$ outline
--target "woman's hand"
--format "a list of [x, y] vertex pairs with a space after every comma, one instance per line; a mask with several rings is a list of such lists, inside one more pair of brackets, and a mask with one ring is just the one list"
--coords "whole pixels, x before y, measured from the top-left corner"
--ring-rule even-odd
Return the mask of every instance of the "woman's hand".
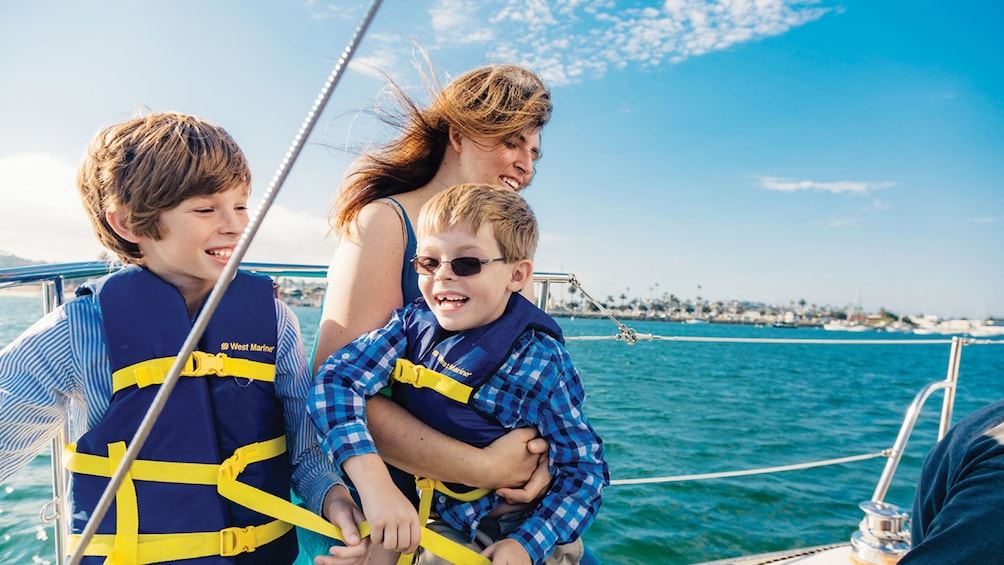
[[538, 500], [544, 496], [550, 488], [553, 480], [549, 470], [548, 444], [545, 440], [538, 438], [527, 443], [527, 450], [531, 453], [539, 452], [538, 463], [527, 482], [519, 488], [502, 488], [496, 489], [496, 493], [511, 504], [527, 504]]
[[550, 480], [547, 475], [548, 443], [539, 437], [536, 428], [524, 428], [511, 431], [483, 449], [465, 443], [434, 430], [388, 398], [378, 394], [368, 399], [366, 404], [368, 427], [383, 458], [389, 463], [411, 474], [448, 482], [454, 482], [486, 489], [508, 488], [529, 491], [526, 495], [515, 495], [519, 499], [528, 497], [531, 501], [547, 490]]
[[535, 428], [519, 428], [508, 433], [483, 449], [500, 479], [498, 483], [491, 485], [477, 485], [483, 488], [495, 488], [497, 493], [511, 503], [530, 503], [542, 497], [550, 487], [552, 478], [549, 472], [548, 442], [540, 437]]

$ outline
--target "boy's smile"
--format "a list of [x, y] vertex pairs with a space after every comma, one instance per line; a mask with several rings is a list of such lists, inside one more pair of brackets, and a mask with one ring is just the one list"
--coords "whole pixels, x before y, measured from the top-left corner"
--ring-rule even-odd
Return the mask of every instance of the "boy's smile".
[[[161, 213], [158, 222], [161, 229], [161, 239], [137, 235], [126, 230], [126, 234], [120, 233], [124, 238], [137, 244], [143, 253], [145, 267], [178, 288], [185, 298], [190, 314], [194, 314], [213, 287], [230, 258], [248, 222], [247, 204], [248, 186], [240, 186], [218, 193], [186, 199], [174, 208]], [[114, 212], [110, 212], [109, 223], [115, 227]]]
[[519, 291], [531, 274], [531, 261], [525, 260], [512, 263], [498, 261], [482, 262], [480, 272], [466, 276], [458, 276], [452, 264], [447, 262], [460, 257], [473, 257], [484, 260], [502, 256], [491, 224], [484, 224], [475, 236], [462, 227], [422, 236], [417, 255], [431, 257], [442, 262], [432, 275], [419, 275], [419, 286], [423, 296], [442, 327], [449, 331], [464, 331], [485, 325], [500, 317], [504, 313], [511, 293]]

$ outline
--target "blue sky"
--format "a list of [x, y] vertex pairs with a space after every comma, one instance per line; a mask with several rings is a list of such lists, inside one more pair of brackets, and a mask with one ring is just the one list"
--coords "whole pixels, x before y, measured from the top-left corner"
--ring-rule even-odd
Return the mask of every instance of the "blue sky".
[[[442, 82], [484, 62], [516, 62], [535, 68], [552, 87], [556, 113], [543, 134], [543, 157], [528, 195], [543, 228], [536, 270], [573, 272], [592, 296], [675, 296], [843, 306], [860, 301], [863, 309], [959, 317], [1004, 316], [1004, 182], [1004, 41], [1000, 33], [1004, 4], [995, 0], [932, 1], [858, 0], [704, 2], [387, 0], [380, 10], [251, 248], [247, 259], [326, 264], [335, 243], [325, 237], [325, 216], [352, 153], [388, 134], [365, 113], [381, 96], [383, 70], [424, 100], [412, 41], [428, 50]], [[255, 178], [254, 196], [262, 196], [289, 145], [368, 4], [363, 2], [222, 1], [96, 2], [0, 0], [0, 125], [0, 192], [0, 250], [39, 260], [90, 259], [100, 253], [75, 195], [74, 173], [85, 145], [98, 129], [144, 108], [197, 114], [226, 127], [248, 153]]]

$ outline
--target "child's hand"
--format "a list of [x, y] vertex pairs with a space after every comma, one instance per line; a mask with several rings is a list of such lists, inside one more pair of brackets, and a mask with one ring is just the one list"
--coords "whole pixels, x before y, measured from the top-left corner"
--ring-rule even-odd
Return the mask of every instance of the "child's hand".
[[326, 493], [323, 505], [323, 515], [330, 522], [341, 530], [346, 546], [334, 546], [329, 549], [330, 556], [319, 556], [314, 559], [315, 565], [361, 565], [366, 562], [371, 551], [371, 543], [369, 538], [361, 538], [357, 527], [365, 518], [352, 499], [346, 488], [342, 486], [334, 486]]
[[420, 526], [416, 510], [404, 495], [392, 484], [381, 492], [369, 493], [360, 490], [360, 496], [366, 519], [370, 527], [372, 543], [381, 545], [387, 550], [405, 553], [412, 553], [418, 549], [420, 538]]
[[370, 538], [373, 544], [379, 545], [388, 550], [412, 553], [418, 548], [421, 530], [416, 510], [393, 482], [382, 459], [374, 452], [347, 457], [342, 466], [357, 488], [364, 515], [370, 527]]
[[491, 559], [493, 565], [532, 565], [532, 561], [528, 553], [519, 542], [512, 538], [505, 538], [487, 547], [481, 554], [485, 557]]
[[364, 543], [353, 546], [333, 546], [329, 549], [331, 556], [316, 556], [313, 561], [315, 565], [362, 565], [366, 563], [369, 557], [370, 552], [370, 545], [368, 539]]

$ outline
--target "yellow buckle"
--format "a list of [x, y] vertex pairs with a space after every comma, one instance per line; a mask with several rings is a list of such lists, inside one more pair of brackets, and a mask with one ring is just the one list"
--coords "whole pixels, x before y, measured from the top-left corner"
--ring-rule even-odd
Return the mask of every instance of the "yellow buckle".
[[411, 383], [414, 388], [422, 388], [426, 387], [429, 383], [426, 383], [425, 373], [434, 372], [420, 365], [416, 365], [414, 368], [414, 381]]
[[210, 374], [220, 376], [224, 376], [224, 360], [228, 357], [222, 353], [214, 355], [199, 351], [193, 351], [191, 358], [193, 366], [191, 372], [191, 376], [204, 376]]
[[218, 475], [224, 478], [233, 480], [241, 472], [236, 467], [237, 461], [232, 458], [228, 458], [221, 463], [218, 470]]
[[405, 384], [409, 384], [415, 388], [423, 388], [428, 386], [427, 379], [423, 373], [433, 373], [432, 383], [435, 383], [434, 372], [421, 365], [414, 364], [404, 359], [398, 359], [396, 363], [392, 379]]
[[231, 457], [227, 458], [220, 466], [220, 475], [231, 479], [235, 478], [244, 471], [248, 464], [259, 460], [260, 444], [250, 444], [242, 447], [235, 450]]
[[227, 528], [220, 531], [221, 537], [221, 546], [220, 555], [225, 557], [234, 556], [247, 552], [254, 552], [258, 545], [255, 532], [255, 525], [242, 528], [238, 527]]
[[396, 362], [392, 376], [392, 380], [407, 384], [413, 384], [417, 381], [416, 366], [405, 359], [399, 358]]
[[420, 477], [416, 477], [416, 485], [419, 490], [424, 491], [430, 490], [434, 490], [435, 488], [436, 481], [432, 479], [428, 478]]

